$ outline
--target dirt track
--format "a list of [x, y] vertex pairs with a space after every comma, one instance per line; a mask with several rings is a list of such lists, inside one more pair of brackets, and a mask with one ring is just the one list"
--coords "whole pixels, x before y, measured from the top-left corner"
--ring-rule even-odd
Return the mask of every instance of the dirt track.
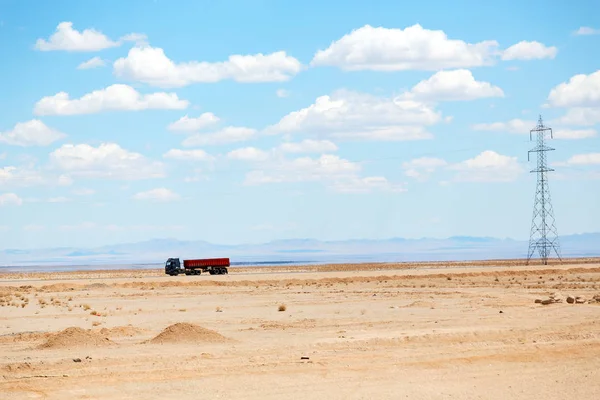
[[[319, 399], [509, 399], [600, 399], [600, 303], [591, 299], [600, 293], [600, 262], [571, 260], [563, 265], [525, 266], [519, 261], [418, 264], [383, 264], [307, 267], [232, 268], [228, 276], [165, 276], [161, 270], [76, 272], [47, 274], [8, 274], [0, 277], [0, 399], [46, 398], [51, 399], [182, 399], [213, 398], [275, 399], [290, 398]], [[536, 304], [534, 299], [546, 299], [554, 292], [563, 302], [546, 305]], [[584, 304], [567, 304], [566, 295], [585, 298]]]

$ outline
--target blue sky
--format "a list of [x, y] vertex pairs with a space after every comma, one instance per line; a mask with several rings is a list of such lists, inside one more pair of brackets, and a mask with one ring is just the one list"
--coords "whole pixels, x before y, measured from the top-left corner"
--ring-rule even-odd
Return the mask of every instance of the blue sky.
[[529, 135], [540, 113], [555, 134], [549, 159], [557, 170], [551, 176], [551, 189], [559, 234], [600, 231], [600, 136], [600, 59], [594, 56], [600, 44], [600, 13], [593, 1], [555, 3], [549, 8], [542, 1], [489, 3], [470, 1], [455, 2], [329, 1], [162, 1], [45, 2], [0, 0], [0, 105], [0, 236], [3, 248], [90, 246], [163, 237], [206, 240], [217, 243], [237, 243], [308, 237], [329, 240], [355, 238], [481, 236], [528, 238], [535, 187], [534, 158], [528, 163]]

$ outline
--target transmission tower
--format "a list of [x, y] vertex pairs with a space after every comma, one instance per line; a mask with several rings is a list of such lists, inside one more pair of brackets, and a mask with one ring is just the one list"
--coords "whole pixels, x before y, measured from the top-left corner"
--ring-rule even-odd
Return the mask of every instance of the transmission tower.
[[555, 170], [548, 168], [546, 152], [556, 150], [545, 144], [545, 136], [548, 131], [550, 132], [550, 137], [553, 138], [553, 133], [551, 128], [544, 126], [541, 115], [536, 127], [530, 131], [530, 140], [533, 140], [534, 132], [536, 135], [537, 146], [528, 152], [528, 160], [531, 153], [536, 151], [537, 155], [537, 168], [529, 172], [537, 174], [537, 182], [534, 205], [527, 262], [528, 265], [533, 255], [537, 250], [544, 265], [547, 265], [549, 256], [553, 250], [556, 254], [557, 258], [562, 261], [560, 254], [560, 247], [551, 199], [548, 182], [547, 173]]

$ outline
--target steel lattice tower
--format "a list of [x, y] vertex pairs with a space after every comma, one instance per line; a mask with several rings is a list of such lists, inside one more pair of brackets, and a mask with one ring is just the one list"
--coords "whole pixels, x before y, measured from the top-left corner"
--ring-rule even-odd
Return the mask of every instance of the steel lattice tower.
[[547, 265], [550, 254], [553, 249], [558, 259], [562, 261], [560, 254], [560, 246], [555, 221], [548, 182], [547, 173], [555, 171], [547, 166], [547, 159], [546, 152], [556, 150], [545, 145], [546, 132], [550, 131], [550, 137], [553, 138], [553, 133], [551, 128], [544, 126], [541, 115], [536, 127], [530, 131], [530, 140], [533, 140], [534, 132], [536, 135], [537, 146], [528, 152], [528, 161], [531, 152], [537, 152], [537, 168], [529, 172], [537, 174], [537, 182], [534, 205], [527, 262], [528, 265], [536, 250], [538, 251], [543, 264]]

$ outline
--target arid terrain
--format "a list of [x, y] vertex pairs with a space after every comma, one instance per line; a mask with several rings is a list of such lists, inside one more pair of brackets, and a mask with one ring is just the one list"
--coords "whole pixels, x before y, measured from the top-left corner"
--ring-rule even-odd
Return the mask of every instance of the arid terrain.
[[291, 267], [231, 268], [229, 275], [167, 276], [162, 270], [108, 271], [84, 271], [57, 273], [13, 273], [0, 275], [0, 399], [397, 399], [600, 399], [600, 260], [582, 259], [545, 266], [514, 261], [396, 264], [359, 264]]

